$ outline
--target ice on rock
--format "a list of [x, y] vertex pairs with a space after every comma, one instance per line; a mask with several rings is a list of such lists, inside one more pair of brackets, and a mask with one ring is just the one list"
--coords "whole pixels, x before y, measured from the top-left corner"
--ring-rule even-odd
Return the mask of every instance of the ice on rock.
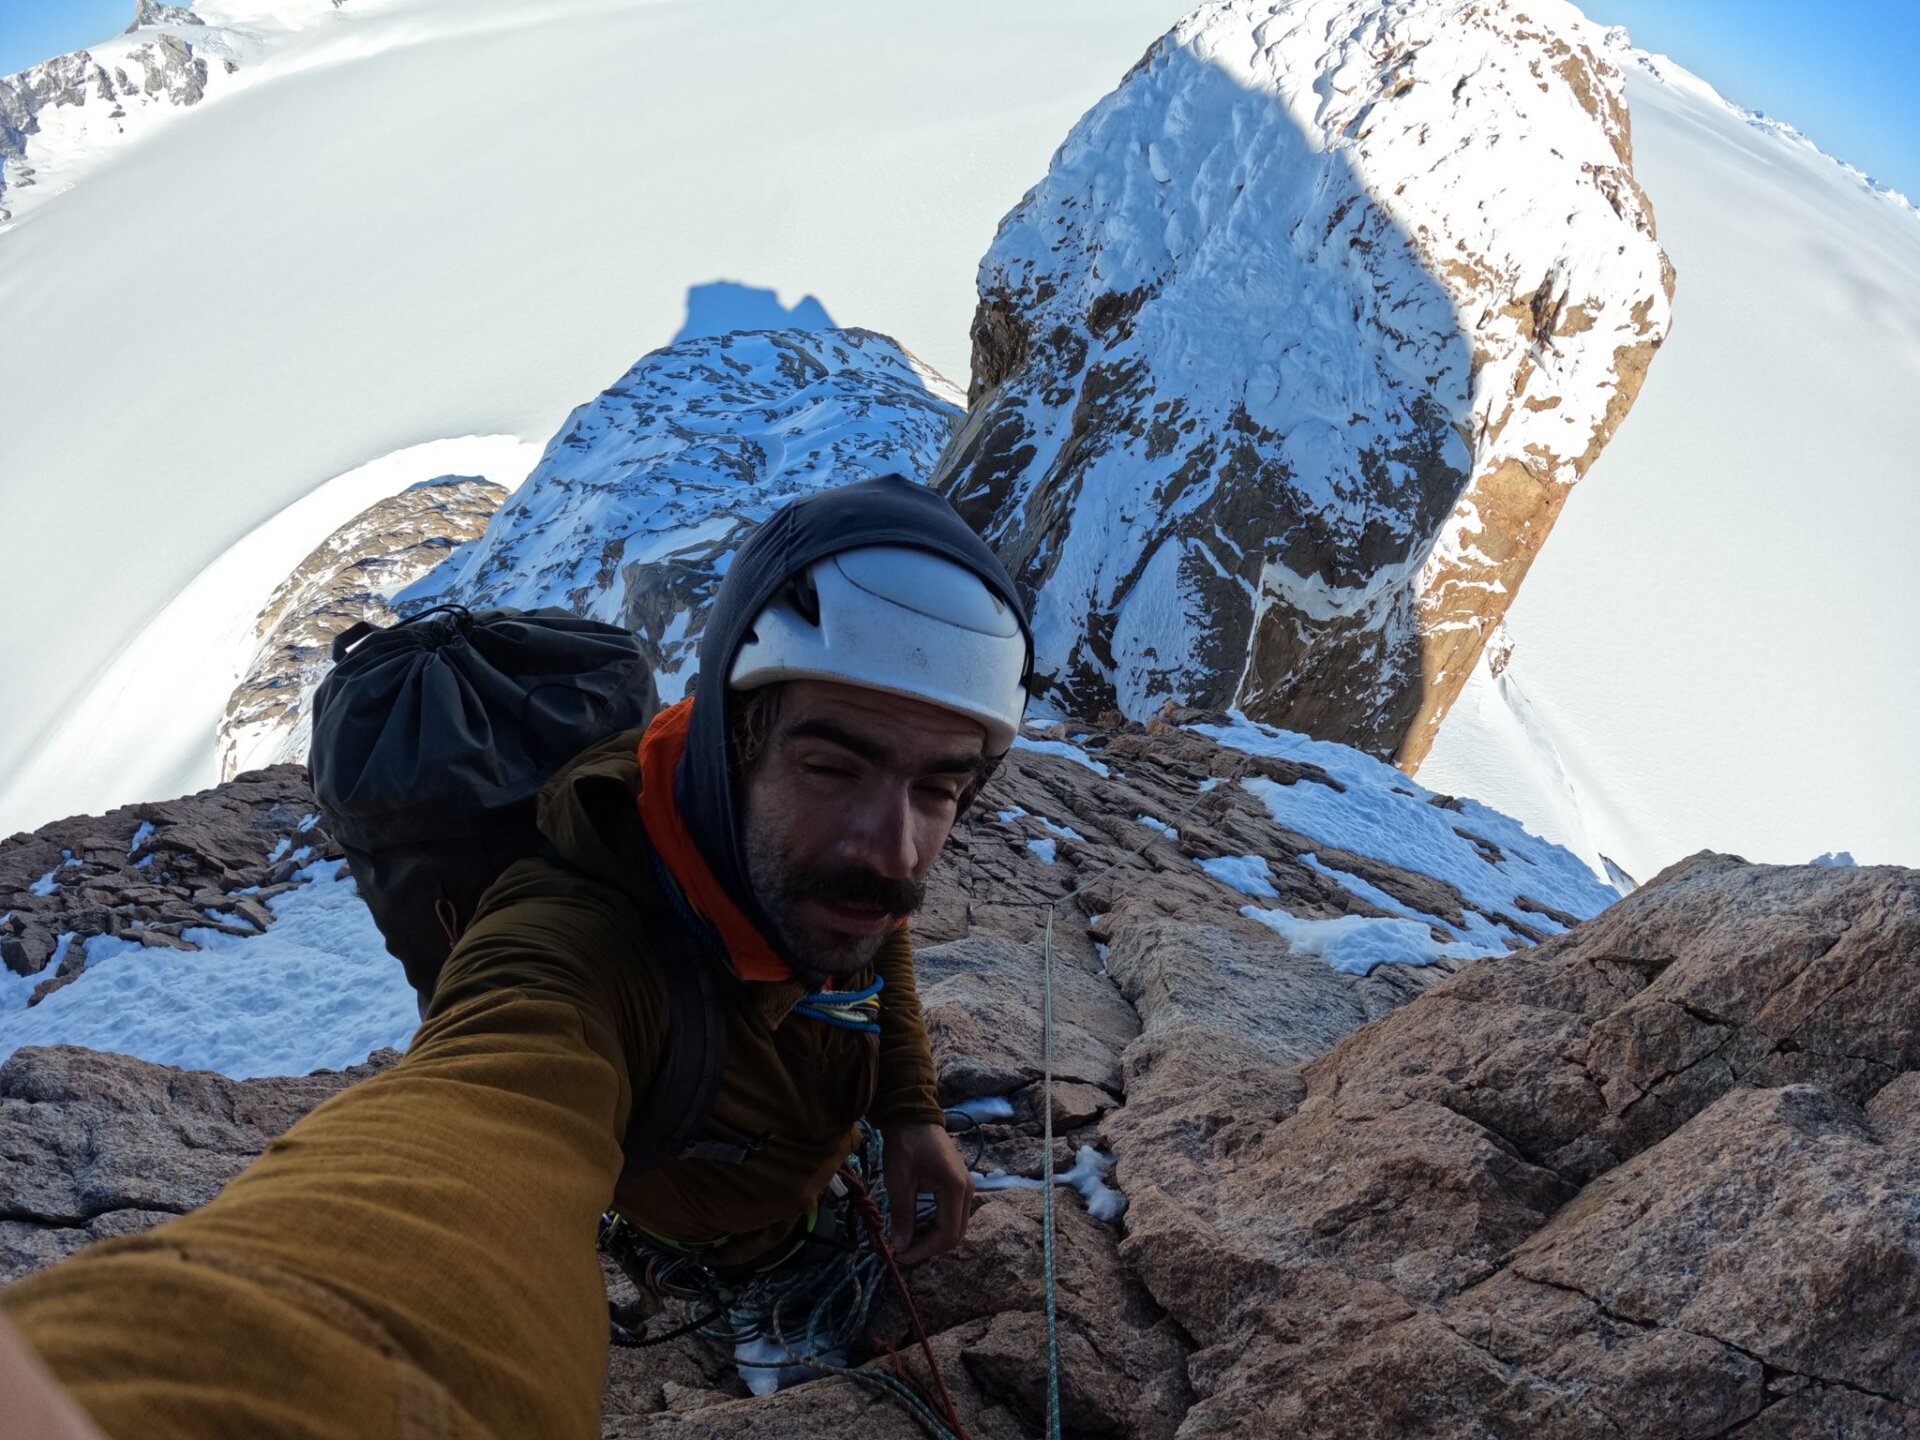
[[1005, 1096], [989, 1096], [961, 1101], [955, 1105], [946, 1107], [949, 1111], [963, 1115], [977, 1122], [992, 1120], [1007, 1120], [1013, 1118], [1015, 1111], [1011, 1100]]

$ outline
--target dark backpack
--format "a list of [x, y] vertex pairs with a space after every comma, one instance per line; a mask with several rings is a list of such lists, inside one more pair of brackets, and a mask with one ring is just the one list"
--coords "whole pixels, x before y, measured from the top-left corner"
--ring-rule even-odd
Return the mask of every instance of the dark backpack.
[[[515, 861], [540, 853], [562, 864], [536, 828], [536, 803], [545, 782], [586, 747], [612, 734], [647, 724], [659, 706], [651, 670], [633, 633], [556, 609], [529, 611], [441, 606], [386, 629], [360, 622], [334, 639], [334, 666], [315, 694], [310, 765], [315, 795], [390, 952], [401, 962], [425, 1012], [442, 965], [494, 880]], [[627, 1176], [680, 1152], [709, 1110], [724, 1062], [724, 1030], [711, 962], [668, 906], [648, 929], [659, 942], [669, 1010], [667, 1051], [644, 1103], [636, 1109], [626, 1138]]]

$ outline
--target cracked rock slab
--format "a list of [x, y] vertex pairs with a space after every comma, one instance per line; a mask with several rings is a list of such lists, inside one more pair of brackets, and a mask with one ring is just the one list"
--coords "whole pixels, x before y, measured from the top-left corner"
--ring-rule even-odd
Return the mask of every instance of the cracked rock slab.
[[23, 1048], [0, 1069], [0, 1219], [0, 1283], [7, 1283], [96, 1239], [134, 1233], [209, 1201], [275, 1138], [323, 1099], [398, 1059], [394, 1052], [380, 1052], [363, 1067], [304, 1076], [236, 1081], [211, 1072], [183, 1071], [113, 1054], [61, 1046]]
[[[1123, 1256], [1198, 1344], [1189, 1362], [1197, 1398], [1180, 1435], [1300, 1434], [1354, 1440], [1630, 1437], [1637, 1439], [1920, 1435], [1920, 989], [1920, 875], [1905, 870], [1760, 867], [1709, 855], [1680, 865], [1593, 921], [1532, 952], [1485, 960], [1297, 1067], [1224, 1024], [1180, 1016], [1161, 1040], [1151, 1002], [1128, 1066], [1127, 1108], [1105, 1121], [1131, 1201]], [[1223, 1077], [1209, 1105], [1195, 1029], [1204, 1028]]]

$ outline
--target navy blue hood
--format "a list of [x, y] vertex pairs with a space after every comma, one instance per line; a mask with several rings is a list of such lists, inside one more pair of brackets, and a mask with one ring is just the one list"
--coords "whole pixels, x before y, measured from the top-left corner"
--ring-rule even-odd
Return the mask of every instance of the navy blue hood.
[[676, 776], [675, 801], [691, 836], [717, 880], [778, 952], [782, 947], [751, 891], [728, 758], [728, 707], [735, 701], [726, 684], [736, 655], [758, 615], [789, 581], [831, 555], [868, 546], [905, 546], [929, 551], [969, 570], [1012, 608], [1027, 638], [1027, 670], [1031, 673], [1033, 648], [1029, 618], [1003, 565], [942, 495], [899, 475], [886, 475], [807, 495], [775, 512], [736, 553], [718, 593], [701, 642], [687, 742]]

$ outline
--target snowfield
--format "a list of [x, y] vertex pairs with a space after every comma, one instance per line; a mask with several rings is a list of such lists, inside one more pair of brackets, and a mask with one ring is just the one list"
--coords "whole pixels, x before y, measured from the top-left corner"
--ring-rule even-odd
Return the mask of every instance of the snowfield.
[[[512, 489], [522, 481], [539, 456], [539, 448], [512, 436], [469, 436], [409, 446], [327, 480], [268, 518], [198, 572], [99, 673], [72, 708], [61, 712], [38, 742], [36, 765], [9, 785], [0, 782], [0, 833], [140, 799], [172, 798], [218, 781], [217, 727], [236, 683], [245, 675], [257, 644], [254, 623], [274, 591], [322, 538], [372, 504], [422, 481], [449, 474], [479, 475]], [[110, 582], [62, 618], [79, 627], [108, 609], [119, 593]], [[32, 713], [31, 692], [10, 686], [5, 739], [24, 735], [24, 716]], [[27, 638], [15, 633], [0, 645], [20, 644]], [[68, 542], [85, 553], [87, 541], [77, 538]]]
[[[1, 392], [0, 527], [10, 551], [0, 575], [7, 712], [0, 730], [0, 834], [214, 780], [212, 694], [173, 699], [165, 677], [190, 659], [199, 634], [141, 637], [142, 628], [237, 541], [333, 476], [437, 437], [503, 433], [542, 445], [570, 410], [686, 328], [691, 303], [711, 318], [713, 282], [735, 282], [890, 335], [943, 373], [965, 376], [976, 266], [1002, 216], [1077, 119], [1185, 8], [1181, 0], [985, 0], [905, 8], [882, 0], [839, 0], [830, 8], [757, 0], [717, 7], [698, 0], [349, 0], [304, 29], [289, 28], [216, 94], [127, 139], [0, 229]], [[153, 766], [141, 732], [99, 732], [80, 774], [59, 739], [129, 699], [103, 672], [121, 659], [158, 678], [133, 693], [138, 705], [202, 727], [209, 743]], [[305, 22], [312, 0], [231, 0], [257, 31]], [[235, 625], [250, 624], [267, 591], [215, 596]], [[294, 563], [328, 532], [316, 520], [288, 545]]]
[[342, 1068], [360, 1063], [376, 1048], [404, 1048], [418, 1023], [417, 1001], [398, 962], [389, 955], [351, 879], [341, 874], [343, 862], [318, 862], [297, 874], [302, 887], [267, 902], [277, 921], [263, 936], [235, 937], [212, 930], [185, 932], [204, 948], [196, 952], [144, 947], [137, 939], [101, 935], [88, 942], [86, 972], [29, 1009], [26, 1002], [34, 986], [52, 972], [21, 978], [0, 965], [0, 1061], [24, 1045], [73, 1044], [190, 1069], [214, 1070], [236, 1078]]
[[1497, 679], [1483, 661], [1418, 775], [1427, 787], [1476, 796], [1578, 852], [1598, 870], [1607, 856], [1640, 881], [1701, 847], [1735, 852], [1757, 862], [1798, 863], [1844, 848], [1864, 863], [1920, 864], [1920, 769], [1911, 756], [1920, 698], [1920, 463], [1910, 428], [1920, 387], [1920, 214], [1779, 125], [1751, 117], [1665, 57], [1626, 58], [1637, 175], [1655, 205], [1661, 239], [1679, 271], [1673, 329], [1636, 408], [1575, 493], [1507, 616], [1514, 659]]

